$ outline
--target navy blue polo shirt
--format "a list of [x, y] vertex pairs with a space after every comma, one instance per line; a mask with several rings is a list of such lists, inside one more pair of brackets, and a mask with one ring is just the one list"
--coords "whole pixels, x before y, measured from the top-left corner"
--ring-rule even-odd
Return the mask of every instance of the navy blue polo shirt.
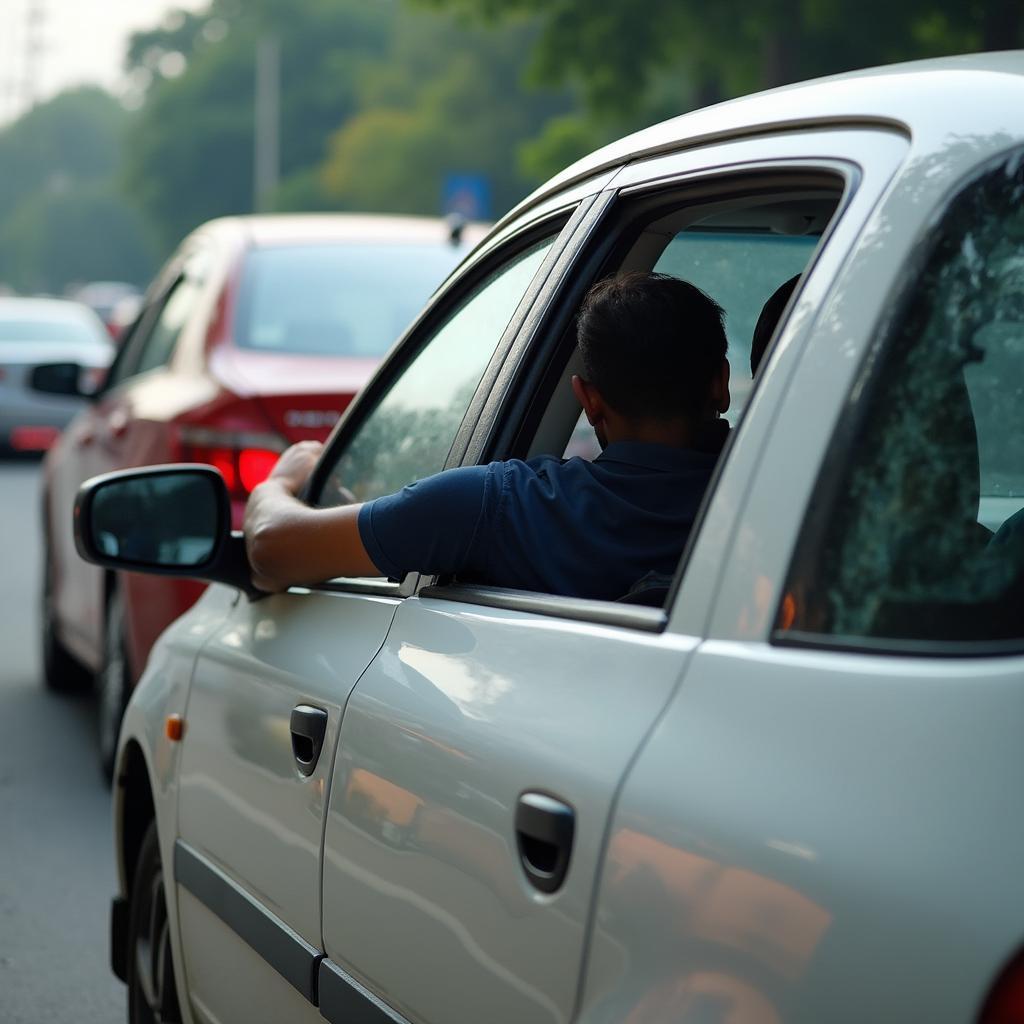
[[623, 596], [644, 574], [674, 572], [717, 458], [715, 454], [651, 443], [615, 442], [592, 462], [549, 456], [452, 469], [415, 482], [399, 492], [363, 504], [358, 521], [362, 542], [374, 564], [389, 577], [399, 579], [411, 570], [432, 574], [457, 574], [460, 580], [579, 597], [612, 600]]

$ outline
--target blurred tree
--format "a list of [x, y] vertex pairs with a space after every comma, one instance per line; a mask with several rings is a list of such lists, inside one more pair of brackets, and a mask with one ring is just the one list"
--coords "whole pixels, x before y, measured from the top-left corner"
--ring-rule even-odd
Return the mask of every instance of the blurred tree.
[[667, 80], [677, 82], [676, 112], [754, 90], [854, 68], [953, 52], [1021, 46], [1024, 26], [1020, 0], [848, 0], [745, 0], [741, 3], [707, 3], [700, 0], [647, 0], [641, 11], [632, 0], [607, 0], [598, 8], [586, 0], [420, 0], [490, 22], [527, 12], [536, 14], [544, 26], [531, 65], [534, 78], [545, 83], [578, 83], [592, 116], [639, 124], [649, 119], [652, 97]]
[[443, 180], [452, 172], [486, 177], [497, 213], [521, 197], [547, 174], [535, 159], [517, 163], [514, 152], [553, 115], [563, 115], [575, 106], [566, 90], [524, 90], [521, 82], [537, 28], [516, 18], [498, 31], [460, 25], [452, 16], [408, 8], [402, 0], [246, 0], [212, 0], [204, 11], [178, 14], [161, 28], [133, 36], [126, 64], [142, 108], [131, 133], [126, 178], [131, 191], [156, 226], [165, 249], [205, 219], [252, 210], [255, 52], [260, 38], [276, 37], [281, 53], [281, 182], [271, 200], [274, 209], [351, 209], [439, 214]]
[[51, 193], [44, 190], [32, 195], [8, 218], [0, 222], [0, 277], [19, 291], [61, 293], [69, 284], [94, 280], [121, 280], [144, 287], [154, 270], [153, 254], [140, 216], [117, 192], [111, 181]]
[[111, 177], [117, 170], [125, 113], [113, 97], [98, 88], [83, 88], [62, 93], [49, 102], [37, 106], [0, 132], [0, 219], [6, 217], [27, 197], [43, 187], [58, 190]]
[[118, 191], [117, 178], [128, 114], [112, 96], [94, 87], [64, 92], [45, 104], [38, 105], [0, 133], [0, 246], [0, 280], [22, 291], [61, 292], [69, 282], [112, 277], [143, 285], [153, 270], [152, 249], [141, 216]]
[[573, 108], [569, 93], [547, 89], [525, 91], [522, 82], [526, 60], [537, 35], [535, 24], [518, 21], [497, 32], [462, 26], [450, 17], [408, 13], [399, 22], [385, 60], [370, 70], [361, 82], [359, 97], [363, 109], [333, 136], [321, 177], [325, 193], [346, 208], [365, 210], [382, 209], [435, 215], [441, 212], [442, 192], [447, 175], [479, 175], [489, 183], [495, 213], [503, 212], [543, 180], [545, 170], [529, 159], [516, 163], [517, 148], [537, 134], [538, 127]]
[[359, 79], [382, 54], [395, 18], [395, 4], [386, 2], [369, 5], [356, 0], [259, 0], [213, 0], [204, 12], [182, 14], [160, 29], [136, 35], [130, 44], [127, 66], [144, 106], [131, 134], [127, 168], [127, 184], [156, 225], [163, 246], [168, 249], [193, 227], [213, 216], [251, 211], [253, 178], [255, 50], [259, 39], [269, 35], [279, 39], [281, 56], [280, 198], [291, 203], [318, 191], [311, 168], [324, 157], [327, 136], [357, 111], [356, 96]]

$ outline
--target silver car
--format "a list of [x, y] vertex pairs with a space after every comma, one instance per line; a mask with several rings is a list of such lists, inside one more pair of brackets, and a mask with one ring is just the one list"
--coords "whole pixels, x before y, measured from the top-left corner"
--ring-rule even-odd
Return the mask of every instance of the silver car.
[[[240, 1022], [374, 1021], [425, 1024], [739, 1024], [1017, 1021], [1024, 975], [1024, 818], [1018, 805], [1024, 677], [1024, 54], [1007, 53], [894, 67], [790, 87], [695, 112], [628, 137], [574, 165], [511, 212], [435, 296], [331, 435], [308, 500], [330, 505], [341, 484], [364, 500], [446, 467], [566, 450], [579, 417], [566, 379], [576, 366], [573, 315], [594, 280], [622, 269], [669, 271], [703, 287], [727, 309], [735, 396], [731, 436], [672, 584], [641, 605], [487, 588], [442, 578], [336, 579], [254, 601], [240, 537], [227, 534], [227, 493], [212, 469], [164, 468], [105, 477], [85, 485], [78, 502], [79, 550], [106, 566], [195, 575], [215, 584], [158, 642], [125, 717], [114, 778], [119, 892], [113, 904], [113, 967], [128, 984], [131, 1021]], [[747, 371], [751, 331], [771, 294], [797, 276], [754, 381]]]
[[115, 352], [110, 337], [97, 315], [81, 303], [47, 298], [0, 297], [0, 450], [31, 451], [45, 450], [83, 405], [82, 393], [97, 387]]

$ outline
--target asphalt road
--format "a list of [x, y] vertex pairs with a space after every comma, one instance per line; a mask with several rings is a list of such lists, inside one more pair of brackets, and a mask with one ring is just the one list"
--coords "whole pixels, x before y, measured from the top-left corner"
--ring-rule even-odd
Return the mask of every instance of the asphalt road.
[[0, 461], [0, 752], [0, 1023], [5, 1024], [108, 1024], [125, 1020], [125, 989], [108, 967], [108, 909], [116, 883], [111, 834], [111, 800], [97, 765], [92, 700], [49, 695], [42, 685], [38, 649], [37, 611], [42, 557], [39, 530], [39, 464]]

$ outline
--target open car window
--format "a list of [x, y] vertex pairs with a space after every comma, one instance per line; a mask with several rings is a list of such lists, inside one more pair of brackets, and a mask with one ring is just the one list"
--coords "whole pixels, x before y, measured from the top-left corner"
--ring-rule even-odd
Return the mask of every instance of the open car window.
[[[745, 190], [733, 203], [719, 195], [706, 204], [695, 204], [681, 189], [675, 203], [663, 188], [654, 199], [642, 195], [623, 202], [615, 229], [620, 241], [585, 281], [566, 279], [565, 294], [579, 297], [559, 311], [562, 327], [551, 327], [551, 354], [518, 434], [512, 434], [511, 454], [530, 459], [548, 456], [595, 458], [601, 453], [594, 432], [581, 412], [570, 385], [570, 377], [583, 369], [575, 342], [577, 304], [595, 281], [626, 271], [666, 273], [696, 285], [724, 308], [732, 376], [732, 404], [727, 416], [734, 430], [741, 427], [742, 415], [753, 386], [750, 363], [751, 339], [766, 304], [783, 284], [805, 272], [842, 198], [846, 182], [838, 175], [817, 179], [813, 186], [795, 183], [787, 192], [776, 178], [762, 196]], [[545, 605], [562, 603], [559, 614], [572, 614], [571, 600], [583, 618], [603, 617], [596, 605], [619, 609], [635, 605], [662, 608], [674, 584], [671, 572], [653, 565], [601, 602], [556, 594], [542, 598]], [[683, 563], [688, 538], [695, 536], [715, 480], [713, 474], [708, 488], [687, 495], [684, 504], [696, 510], [689, 529], [680, 528], [678, 566]], [[764, 329], [766, 342], [778, 333], [789, 304], [789, 292]], [[478, 597], [486, 581], [468, 575], [448, 582], [475, 587]], [[763, 358], [760, 372], [769, 372], [770, 350]], [[534, 365], [542, 363], [543, 356], [529, 356]], [[716, 429], [714, 435], [723, 440], [727, 432]], [[513, 600], [507, 589], [499, 600]]]
[[[815, 224], [814, 234], [790, 234], [758, 226], [717, 228], [698, 224], [674, 234], [650, 270], [691, 282], [715, 300], [725, 309], [730, 369], [731, 406], [724, 416], [733, 428], [737, 426], [752, 389], [751, 342], [762, 311], [777, 289], [804, 271], [819, 241], [821, 225]], [[564, 457], [578, 456], [591, 459], [599, 455], [599, 447], [586, 419], [581, 415], [563, 452]]]

